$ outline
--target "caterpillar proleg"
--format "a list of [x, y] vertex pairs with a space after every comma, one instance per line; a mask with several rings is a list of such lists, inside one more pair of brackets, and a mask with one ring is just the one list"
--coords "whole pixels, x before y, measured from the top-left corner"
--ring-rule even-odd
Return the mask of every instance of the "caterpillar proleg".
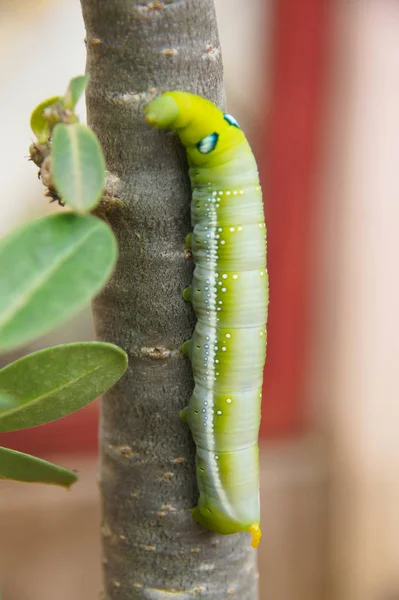
[[192, 284], [184, 292], [184, 297], [192, 303], [198, 320], [192, 338], [182, 346], [192, 363], [195, 386], [187, 407], [182, 412], [182, 417], [189, 425], [197, 448], [196, 465], [198, 486], [200, 493], [198, 504], [193, 510], [194, 519], [208, 529], [223, 534], [249, 531], [252, 535], [252, 545], [256, 548], [260, 539], [259, 471], [258, 442], [263, 370], [266, 353], [266, 328], [268, 297], [268, 278], [266, 266], [266, 234], [261, 191], [256, 163], [249, 145], [236, 120], [220, 110], [210, 101], [189, 93], [175, 91], [162, 94], [146, 107], [146, 120], [151, 126], [175, 130], [186, 148], [192, 189], [191, 217], [193, 232], [187, 239], [193, 254], [195, 267]]

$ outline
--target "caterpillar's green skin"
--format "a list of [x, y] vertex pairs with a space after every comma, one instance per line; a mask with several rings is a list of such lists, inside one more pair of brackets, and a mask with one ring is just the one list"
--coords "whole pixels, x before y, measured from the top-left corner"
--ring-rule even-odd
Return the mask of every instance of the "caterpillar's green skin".
[[167, 92], [147, 105], [146, 120], [153, 126], [175, 130], [186, 147], [193, 192], [191, 210], [193, 233], [188, 239], [196, 262], [192, 286], [185, 291], [185, 297], [192, 301], [198, 320], [192, 339], [183, 346], [191, 360], [195, 383], [193, 394], [182, 416], [189, 423], [197, 448], [197, 476], [200, 493], [198, 505], [193, 511], [194, 518], [207, 529], [224, 534], [246, 531], [252, 531], [252, 545], [257, 546], [261, 535], [260, 528], [258, 441], [263, 370], [266, 351], [266, 327], [268, 296], [268, 280], [266, 268], [266, 233], [261, 192], [256, 163], [246, 138], [232, 117], [224, 114], [214, 104], [203, 98], [185, 92]]

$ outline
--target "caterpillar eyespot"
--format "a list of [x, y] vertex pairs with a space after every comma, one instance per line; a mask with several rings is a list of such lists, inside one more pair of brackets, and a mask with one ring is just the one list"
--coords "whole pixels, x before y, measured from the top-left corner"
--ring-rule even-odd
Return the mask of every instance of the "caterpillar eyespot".
[[[207, 154], [211, 152], [215, 149], [218, 139], [219, 135], [215, 132], [209, 135], [208, 135], [200, 140], [196, 145], [198, 150], [203, 154]], [[198, 175], [199, 173], [200, 172], [195, 173]]]
[[238, 128], [240, 128], [240, 127], [236, 119], [231, 115], [227, 113], [224, 113], [224, 118], [229, 124]]
[[190, 295], [186, 291], [183, 297], [192, 302], [198, 320], [191, 340], [183, 344], [183, 352], [191, 359], [195, 388], [187, 406], [180, 415], [190, 428], [197, 448], [197, 479], [200, 493], [198, 505], [191, 511], [195, 520], [213, 532], [224, 534], [250, 531], [254, 548], [259, 544], [261, 533], [260, 527], [258, 438], [263, 370], [266, 353], [266, 326], [268, 299], [268, 280], [266, 266], [266, 241], [262, 199], [256, 162], [246, 139], [235, 118], [219, 110], [212, 102], [189, 93], [175, 91], [162, 94], [146, 107], [146, 120], [154, 127], [175, 129], [187, 151], [193, 195], [191, 210], [193, 234], [189, 239], [195, 267]]

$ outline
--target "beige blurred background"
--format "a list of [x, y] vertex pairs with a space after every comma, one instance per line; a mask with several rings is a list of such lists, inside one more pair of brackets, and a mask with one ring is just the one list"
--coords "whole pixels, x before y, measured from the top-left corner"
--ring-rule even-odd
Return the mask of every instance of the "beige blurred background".
[[[259, 554], [262, 600], [399, 600], [399, 405], [397, 376], [399, 361], [399, 293], [398, 272], [399, 234], [399, 2], [384, 0], [332, 0], [330, 52], [326, 72], [327, 81], [317, 188], [318, 200], [314, 228], [319, 250], [314, 258], [313, 325], [306, 376], [308, 417], [306, 431], [293, 438], [262, 443], [262, 501], [264, 537]], [[0, 104], [0, 175], [1, 187], [0, 234], [54, 207], [47, 205], [33, 165], [25, 160], [30, 139], [28, 117], [33, 106], [43, 98], [63, 91], [69, 78], [85, 70], [84, 32], [78, 0], [0, 0], [0, 76], [3, 83]], [[96, 600], [101, 588], [98, 502], [95, 459], [81, 455], [74, 460], [82, 479], [67, 495], [63, 490], [5, 482], [0, 483], [0, 583], [4, 600]], [[274, 0], [217, 0], [230, 112], [236, 113], [254, 141], [264, 107], [258, 103], [259, 94], [268, 92], [268, 71]], [[39, 344], [84, 339], [93, 335], [89, 310]]]

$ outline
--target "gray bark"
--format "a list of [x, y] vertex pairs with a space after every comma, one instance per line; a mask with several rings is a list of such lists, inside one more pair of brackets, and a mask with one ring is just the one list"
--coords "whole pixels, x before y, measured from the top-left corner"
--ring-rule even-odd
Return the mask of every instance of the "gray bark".
[[249, 535], [219, 536], [204, 529], [193, 521], [190, 512], [197, 499], [194, 460], [195, 450], [189, 430], [179, 419], [179, 411], [187, 404], [193, 385], [190, 363], [181, 353], [181, 343], [190, 337], [194, 324], [194, 313], [181, 297], [182, 289], [190, 283], [193, 265], [183, 241], [190, 228], [189, 208], [190, 188], [184, 151], [174, 136], [152, 130], [143, 120], [143, 109], [147, 102], [164, 90], [176, 88], [201, 94], [224, 106], [224, 96], [220, 49], [213, 0], [81, 0], [87, 35], [87, 69], [90, 79], [87, 94], [88, 121], [101, 140], [110, 174], [107, 193], [100, 209], [118, 237], [120, 252], [118, 265], [110, 283], [93, 304], [98, 338], [120, 345], [130, 355], [127, 375], [105, 397], [102, 404], [100, 443], [101, 460], [100, 477], [103, 517], [102, 531], [105, 581], [104, 597], [108, 600], [150, 600], [203, 598], [207, 600], [254, 600], [257, 596], [257, 576], [254, 551], [250, 547]]

